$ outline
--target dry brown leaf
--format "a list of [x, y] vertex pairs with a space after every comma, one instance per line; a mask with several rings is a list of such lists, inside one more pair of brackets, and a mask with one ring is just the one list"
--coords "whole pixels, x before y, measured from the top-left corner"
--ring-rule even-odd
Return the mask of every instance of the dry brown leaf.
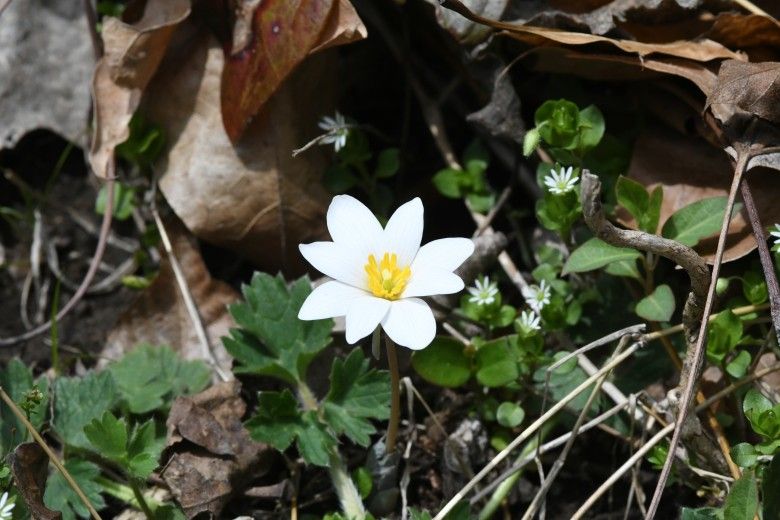
[[26, 0], [0, 3], [5, 5], [0, 22], [0, 107], [0, 148], [12, 148], [26, 133], [39, 128], [48, 129], [81, 146], [87, 139], [86, 130], [90, 101], [86, 94], [89, 88], [89, 74], [94, 65], [94, 60], [87, 22], [79, 2], [52, 2], [44, 0]]
[[368, 34], [367, 29], [349, 0], [339, 0], [333, 7], [319, 38], [310, 52], [310, 54], [332, 47], [356, 42], [366, 38]]
[[[475, 44], [485, 39], [492, 29], [484, 24], [476, 23], [449, 9], [439, 6], [438, 2], [434, 1], [437, 22], [462, 44]], [[509, 4], [509, 0], [464, 0], [464, 5], [473, 12], [490, 19], [500, 19]]]
[[89, 160], [93, 170], [99, 177], [104, 178], [110, 175], [115, 147], [127, 139], [129, 132], [128, 124], [140, 102], [143, 91], [162, 60], [169, 41], [177, 25], [190, 14], [189, 0], [151, 0], [146, 3], [146, 7], [142, 17], [134, 23], [129, 24], [108, 16], [103, 23], [102, 35], [104, 43], [104, 55], [95, 68], [93, 80], [94, 128]]
[[266, 445], [253, 441], [241, 422], [247, 408], [240, 396], [240, 383], [235, 380], [218, 384], [194, 396], [177, 398], [172, 407], [167, 421], [168, 433], [168, 459], [161, 474], [189, 519], [205, 511], [218, 518], [222, 509], [231, 496], [239, 492], [254, 478], [267, 472], [272, 452]]
[[314, 149], [296, 158], [291, 157], [291, 151], [311, 139], [317, 130], [316, 121], [332, 104], [335, 94], [333, 86], [335, 70], [328, 61], [331, 53], [320, 53], [310, 58], [284, 83], [249, 126], [240, 142], [233, 146], [224, 129], [220, 109], [220, 87], [224, 58], [221, 46], [207, 32], [187, 25], [183, 27], [158, 73], [148, 87], [146, 110], [150, 118], [164, 127], [168, 145], [157, 168], [162, 175], [159, 185], [171, 206], [189, 229], [201, 239], [233, 249], [265, 270], [275, 270], [283, 266], [291, 272], [304, 269], [296, 245], [318, 239], [324, 235], [325, 209], [330, 197], [319, 180], [327, 165], [327, 159], [322, 149]]
[[721, 64], [715, 88], [707, 99], [707, 105], [715, 116], [724, 124], [728, 124], [735, 115], [756, 116], [772, 123], [776, 124], [780, 123], [780, 63], [776, 62], [748, 63], [738, 61], [728, 60]]
[[777, 58], [780, 47], [780, 23], [773, 19], [765, 16], [752, 14], [722, 13], [716, 17], [709, 30], [701, 36], [716, 41], [732, 49], [750, 50], [751, 61], [762, 61], [757, 58], [761, 57], [766, 58], [770, 56]]
[[[702, 138], [680, 134], [670, 129], [654, 127], [642, 134], [635, 143], [628, 176], [651, 189], [660, 184], [664, 189], [659, 229], [672, 214], [683, 207], [704, 198], [728, 195], [733, 173], [733, 167], [726, 154], [714, 148]], [[765, 169], [757, 168], [750, 172], [751, 187], [763, 222], [780, 222], [780, 205], [775, 204], [780, 194], [780, 188], [772, 174]], [[749, 254], [757, 245], [744, 209], [732, 219], [727, 237], [724, 262], [732, 261]], [[707, 257], [708, 262], [712, 261], [717, 243], [717, 235], [702, 241], [696, 248], [699, 253]], [[625, 218], [621, 222], [633, 228], [635, 223]]]
[[658, 54], [703, 62], [719, 59], [741, 59], [740, 55], [713, 41], [704, 39], [696, 41], [680, 41], [668, 43], [647, 43], [629, 40], [616, 39], [584, 33], [564, 31], [520, 24], [503, 22], [482, 17], [470, 11], [458, 0], [446, 0], [441, 4], [472, 20], [503, 31], [509, 36], [532, 46], [540, 46], [553, 42], [566, 45], [577, 46], [596, 44], [605, 44], [631, 54], [635, 54], [640, 57]]
[[49, 460], [43, 449], [36, 442], [27, 442], [17, 446], [12, 453], [7, 457], [14, 479], [17, 488], [31, 514], [32, 518], [38, 520], [57, 520], [62, 518], [62, 513], [48, 509], [43, 502], [43, 496], [47, 481]]
[[[163, 259], [159, 274], [150, 287], [144, 290], [130, 307], [121, 316], [109, 334], [101, 357], [103, 366], [110, 360], [120, 359], [124, 354], [140, 343], [148, 343], [158, 345], [168, 345], [185, 359], [208, 359], [203, 351], [203, 346], [199, 340], [167, 257], [163, 251]], [[239, 294], [227, 284], [211, 278], [193, 238], [179, 221], [173, 217], [166, 222], [166, 230], [170, 237], [175, 255], [180, 264], [210, 341], [213, 352], [218, 364], [226, 373], [230, 372], [232, 360], [222, 345], [221, 337], [226, 336], [234, 323], [227, 310], [227, 305], [239, 300]]]

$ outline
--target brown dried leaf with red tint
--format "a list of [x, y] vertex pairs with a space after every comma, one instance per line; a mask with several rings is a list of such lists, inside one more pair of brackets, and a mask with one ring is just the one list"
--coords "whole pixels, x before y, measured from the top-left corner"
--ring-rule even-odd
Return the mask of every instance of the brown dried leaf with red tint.
[[[198, 359], [211, 361], [197, 335], [166, 254], [163, 251], [160, 272], [150, 287], [144, 290], [130, 307], [121, 316], [109, 334], [101, 356], [103, 366], [110, 360], [119, 359], [138, 344], [169, 345], [185, 359]], [[204, 263], [194, 239], [177, 218], [171, 218], [165, 223], [175, 255], [181, 267], [209, 339], [216, 361], [225, 372], [230, 372], [232, 360], [222, 345], [221, 338], [226, 335], [234, 323], [227, 310], [227, 305], [239, 299], [238, 293], [224, 282], [212, 279]]]
[[143, 91], [162, 60], [169, 42], [177, 25], [190, 14], [189, 0], [150, 0], [146, 5], [143, 16], [131, 25], [111, 17], [104, 19], [102, 33], [105, 53], [96, 66], [93, 79], [94, 127], [89, 159], [94, 173], [103, 179], [111, 175], [115, 147], [127, 139], [129, 132], [128, 124], [140, 102]]
[[233, 249], [265, 270], [276, 270], [283, 266], [291, 272], [303, 269], [296, 244], [320, 239], [324, 232], [325, 210], [330, 196], [319, 180], [328, 163], [324, 149], [314, 149], [296, 158], [291, 157], [291, 151], [309, 141], [317, 130], [316, 123], [323, 112], [327, 112], [335, 99], [335, 69], [329, 60], [331, 52], [319, 53], [306, 60], [264, 107], [262, 112], [247, 128], [241, 141], [234, 145], [224, 130], [220, 108], [220, 88], [224, 55], [217, 41], [204, 30], [188, 23], [182, 28], [181, 37], [170, 47], [168, 56], [148, 88], [146, 114], [164, 128], [168, 144], [156, 169], [162, 174], [159, 186], [176, 214], [197, 237], [218, 245]]
[[240, 383], [235, 380], [218, 384], [194, 396], [177, 398], [174, 403], [167, 421], [168, 433], [168, 459], [161, 474], [189, 519], [205, 511], [218, 518], [223, 507], [231, 497], [240, 492], [254, 478], [267, 472], [273, 451], [263, 444], [253, 441], [241, 422], [247, 408], [240, 396]]
[[29, 442], [18, 445], [14, 451], [7, 457], [18, 490], [28, 508], [33, 519], [48, 520], [57, 520], [62, 518], [62, 513], [48, 509], [44, 504], [43, 499], [48, 473], [48, 465], [49, 459], [41, 447], [37, 443]]
[[317, 44], [328, 19], [335, 0], [266, 0], [257, 4], [255, 10], [240, 15], [247, 18], [237, 20], [236, 27], [244, 29], [250, 27], [249, 35], [234, 35], [233, 41], [246, 42], [244, 46], [234, 45], [227, 54], [222, 77], [221, 107], [224, 124], [227, 134], [234, 143], [242, 136], [248, 124], [287, 77]]

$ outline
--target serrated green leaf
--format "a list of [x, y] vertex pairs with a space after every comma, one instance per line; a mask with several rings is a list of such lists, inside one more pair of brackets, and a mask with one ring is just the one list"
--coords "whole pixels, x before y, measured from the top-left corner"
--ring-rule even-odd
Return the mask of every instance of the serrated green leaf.
[[311, 360], [330, 343], [333, 320], [302, 321], [297, 316], [300, 308], [312, 289], [309, 280], [304, 277], [294, 282], [288, 287], [281, 276], [273, 277], [264, 273], [255, 273], [250, 285], [243, 286], [244, 302], [229, 306], [230, 313], [241, 328], [231, 330], [231, 337], [223, 339], [226, 348], [239, 364], [237, 372], [274, 376], [290, 383], [305, 380], [306, 371]]
[[131, 433], [127, 448], [127, 467], [130, 473], [137, 478], [144, 480], [158, 467], [160, 455], [166, 444], [166, 436], [164, 431], [157, 431], [157, 425], [153, 419], [150, 419], [144, 423], [136, 426]]
[[202, 361], [183, 361], [167, 346], [155, 346], [147, 344], [141, 344], [129, 352], [119, 361], [110, 365], [109, 369], [116, 382], [119, 393], [131, 412], [137, 414], [144, 414], [158, 409], [167, 410], [175, 397], [195, 393], [205, 388], [209, 381], [211, 372]]
[[476, 368], [476, 377], [480, 384], [490, 387], [495, 387], [502, 386], [516, 380], [520, 376], [516, 356], [509, 343], [506, 336], [486, 343], [478, 348], [475, 356]]
[[676, 306], [674, 296], [671, 288], [667, 285], [663, 284], [655, 288], [652, 294], [644, 298], [637, 303], [635, 310], [637, 315], [649, 321], [665, 322], [669, 321], [674, 312]]
[[[17, 405], [25, 400], [25, 394], [33, 388], [34, 384], [38, 386], [44, 396], [42, 401], [31, 409], [29, 418], [32, 424], [38, 429], [45, 421], [48, 408], [48, 379], [40, 378], [37, 382], [33, 382], [32, 371], [19, 359], [15, 358], [10, 360], [4, 369], [0, 369], [0, 385]], [[5, 403], [0, 401], [0, 461], [19, 444], [27, 440], [29, 434], [26, 428], [16, 417], [11, 410]]]
[[641, 257], [641, 253], [633, 249], [616, 247], [609, 244], [597, 238], [592, 238], [573, 251], [563, 268], [562, 275], [579, 272], [585, 272], [601, 268], [611, 263], [624, 260], [635, 260]]
[[307, 462], [315, 465], [325, 467], [330, 465], [330, 457], [336, 446], [336, 440], [319, 420], [315, 411], [310, 411], [303, 414], [303, 427], [298, 431], [296, 445], [301, 455]]
[[[54, 470], [48, 478], [44, 495], [44, 504], [50, 509], [62, 512], [62, 520], [74, 520], [77, 516], [81, 518], [90, 518], [90, 513], [81, 500], [71, 488], [60, 472]], [[101, 493], [101, 486], [96, 481], [100, 474], [100, 468], [91, 462], [79, 459], [70, 459], [63, 463], [65, 467], [90, 501], [97, 511], [103, 509], [106, 505]]]
[[109, 411], [105, 411], [101, 418], [94, 419], [84, 427], [84, 432], [87, 438], [97, 452], [102, 456], [110, 460], [119, 461], [123, 460], [127, 454], [127, 445], [128, 437], [127, 426], [124, 419], [118, 419]]
[[297, 401], [288, 389], [281, 392], [259, 392], [257, 412], [246, 424], [252, 438], [258, 441], [267, 443], [280, 451], [286, 450], [292, 443], [302, 423]]
[[359, 445], [368, 446], [370, 440], [369, 435], [377, 431], [368, 419], [387, 419], [390, 413], [390, 378], [388, 372], [369, 369], [369, 363], [360, 349], [354, 349], [345, 360], [334, 359], [331, 372], [329, 392], [323, 404], [325, 420], [337, 434], [343, 433]]
[[89, 448], [90, 444], [84, 432], [84, 427], [93, 420], [101, 416], [105, 410], [110, 410], [116, 401], [117, 395], [116, 385], [111, 373], [105, 371], [98, 373], [91, 372], [82, 377], [61, 377], [56, 379], [53, 387], [54, 403], [52, 419], [52, 426], [65, 444], [82, 448]]
[[731, 520], [753, 520], [758, 510], [758, 491], [754, 471], [746, 471], [732, 486], [724, 506], [724, 518]]
[[[675, 212], [665, 223], [662, 230], [662, 236], [675, 240], [691, 247], [695, 246], [701, 239], [711, 236], [720, 230], [723, 221], [723, 217], [727, 203], [727, 197], [723, 196], [703, 199], [690, 204]], [[740, 212], [741, 204], [735, 204], [733, 214]]]
[[464, 384], [471, 378], [471, 359], [465, 354], [463, 344], [451, 338], [441, 336], [437, 336], [429, 346], [424, 349], [413, 352], [411, 360], [413, 368], [423, 379], [440, 386], [454, 388]]

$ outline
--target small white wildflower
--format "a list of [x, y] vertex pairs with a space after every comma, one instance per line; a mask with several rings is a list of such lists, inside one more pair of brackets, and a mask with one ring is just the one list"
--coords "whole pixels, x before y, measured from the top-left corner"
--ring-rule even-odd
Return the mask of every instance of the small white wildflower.
[[481, 281], [478, 277], [475, 281], [475, 287], [468, 287], [467, 289], [472, 296], [468, 300], [479, 305], [488, 305], [493, 303], [498, 292], [497, 284], [494, 282], [490, 282], [489, 278], [486, 275]]
[[528, 311], [522, 311], [519, 319], [518, 320], [518, 324], [520, 328], [526, 334], [536, 331], [541, 330], [540, 321], [540, 317], [536, 314], [532, 312]]
[[325, 145], [333, 143], [336, 153], [345, 146], [349, 132], [346, 120], [342, 114], [337, 111], [334, 117], [324, 116], [318, 124], [319, 128], [327, 132], [325, 135], [320, 138], [319, 143]]
[[527, 287], [522, 290], [522, 294], [526, 302], [536, 314], [540, 313], [543, 307], [550, 302], [550, 295], [551, 297], [550, 289], [545, 280], [542, 280], [539, 286], [533, 285]]
[[8, 493], [4, 492], [0, 498], [0, 520], [4, 520], [11, 519], [13, 515], [12, 512], [16, 504], [12, 502], [8, 503]]
[[770, 235], [775, 238], [774, 239], [774, 245], [776, 246], [780, 245], [780, 224], [775, 224], [774, 229], [775, 230], [770, 231]]
[[579, 178], [573, 176], [573, 168], [571, 167], [566, 168], [562, 167], [559, 172], [552, 170], [549, 175], [544, 178], [544, 183], [548, 188], [550, 192], [556, 195], [560, 195], [571, 191], [575, 186]]

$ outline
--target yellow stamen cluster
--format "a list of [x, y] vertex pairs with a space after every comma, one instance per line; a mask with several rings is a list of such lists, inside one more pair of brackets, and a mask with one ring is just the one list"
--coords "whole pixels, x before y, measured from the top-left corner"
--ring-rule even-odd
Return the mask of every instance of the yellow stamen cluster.
[[409, 266], [401, 268], [397, 263], [397, 254], [384, 253], [381, 262], [377, 262], [376, 258], [372, 253], [368, 258], [368, 262], [364, 267], [368, 277], [368, 286], [373, 295], [382, 298], [390, 300], [395, 300], [400, 297], [410, 277], [411, 273]]

